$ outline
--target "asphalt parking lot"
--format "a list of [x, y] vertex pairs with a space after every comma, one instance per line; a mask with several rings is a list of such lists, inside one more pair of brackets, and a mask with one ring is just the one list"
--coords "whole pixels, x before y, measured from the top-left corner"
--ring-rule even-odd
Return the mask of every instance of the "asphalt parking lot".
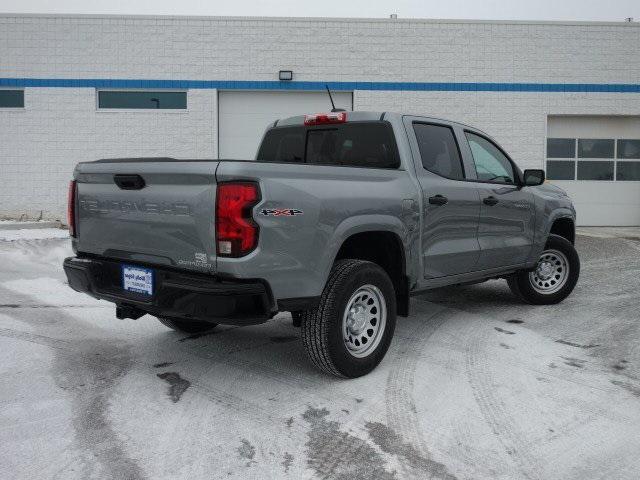
[[121, 479], [281, 478], [407, 479], [636, 479], [640, 477], [640, 235], [624, 229], [611, 238], [609, 231], [595, 230], [579, 236], [576, 244], [582, 259], [582, 275], [574, 294], [558, 306], [538, 307], [519, 304], [502, 281], [439, 290], [412, 299], [412, 317], [399, 320], [396, 335], [385, 361], [371, 375], [355, 380], [337, 380], [313, 370], [287, 314], [258, 327], [220, 327], [209, 334], [188, 336], [172, 332], [148, 315], [137, 321], [115, 319], [113, 306], [73, 292], [65, 284], [60, 262], [70, 251], [68, 239], [20, 239], [0, 242], [0, 478]]

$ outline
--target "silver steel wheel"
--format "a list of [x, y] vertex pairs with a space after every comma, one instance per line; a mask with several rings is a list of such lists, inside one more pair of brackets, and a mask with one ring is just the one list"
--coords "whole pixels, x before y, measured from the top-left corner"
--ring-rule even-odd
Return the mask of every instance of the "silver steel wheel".
[[368, 356], [379, 344], [385, 331], [387, 312], [385, 299], [380, 289], [373, 285], [364, 285], [353, 294], [347, 303], [343, 317], [342, 328], [344, 341], [348, 350], [354, 357], [361, 358]]
[[569, 267], [568, 260], [564, 253], [554, 249], [543, 251], [536, 266], [535, 270], [529, 273], [529, 280], [533, 289], [539, 293], [547, 295], [555, 293], [563, 287], [569, 277]]

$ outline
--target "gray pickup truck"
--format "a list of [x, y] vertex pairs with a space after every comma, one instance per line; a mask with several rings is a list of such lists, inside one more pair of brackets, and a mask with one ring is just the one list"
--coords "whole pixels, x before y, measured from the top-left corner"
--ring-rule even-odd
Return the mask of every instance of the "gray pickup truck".
[[77, 164], [69, 190], [69, 224], [75, 256], [65, 260], [64, 267], [71, 288], [116, 304], [116, 317], [136, 319], [150, 313], [170, 328], [191, 333], [209, 330], [217, 324], [249, 325], [265, 322], [281, 311], [291, 312], [294, 325], [301, 327], [303, 344], [314, 364], [328, 373], [353, 378], [370, 372], [384, 357], [393, 335], [397, 316], [409, 315], [409, 296], [438, 287], [504, 278], [516, 296], [532, 304], [555, 304], [569, 295], [577, 282], [580, 264], [574, 245], [576, 211], [564, 191], [545, 182], [543, 170], [520, 170], [500, 146], [485, 133], [466, 125], [440, 119], [380, 112], [333, 112], [278, 120], [267, 128], [255, 160], [179, 160], [168, 158], [111, 159]]

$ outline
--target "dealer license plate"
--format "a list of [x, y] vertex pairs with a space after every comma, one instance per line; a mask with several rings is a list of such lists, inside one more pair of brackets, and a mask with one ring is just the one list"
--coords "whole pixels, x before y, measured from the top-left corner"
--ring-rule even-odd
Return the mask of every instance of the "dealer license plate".
[[149, 296], [153, 295], [153, 271], [154, 270], [142, 267], [130, 265], [122, 265], [122, 284], [124, 290], [140, 294], [149, 295]]

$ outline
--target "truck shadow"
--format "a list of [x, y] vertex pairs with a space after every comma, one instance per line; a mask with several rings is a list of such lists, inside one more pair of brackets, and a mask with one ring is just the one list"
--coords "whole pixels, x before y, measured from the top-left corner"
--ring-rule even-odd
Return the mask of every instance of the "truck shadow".
[[476, 310], [480, 308], [527, 306], [510, 292], [509, 288], [504, 280], [491, 280], [483, 283], [472, 285], [451, 286], [434, 289], [415, 297], [418, 301], [426, 301], [444, 306], [448, 306], [464, 310]]
[[[212, 365], [228, 365], [230, 369], [250, 370], [257, 373], [265, 374], [269, 377], [285, 377], [289, 379], [304, 379], [321, 384], [328, 378], [316, 370], [308, 360], [301, 341], [299, 328], [293, 327], [290, 314], [278, 314], [274, 319], [260, 325], [240, 327], [220, 325], [207, 332], [190, 335], [172, 331], [159, 325], [157, 333], [141, 338], [141, 351], [162, 352], [162, 357], [148, 358], [145, 363], [153, 364], [165, 362], [178, 362], [182, 361], [195, 362], [205, 369], [209, 369]], [[145, 322], [155, 320], [149, 316], [143, 317]]]

